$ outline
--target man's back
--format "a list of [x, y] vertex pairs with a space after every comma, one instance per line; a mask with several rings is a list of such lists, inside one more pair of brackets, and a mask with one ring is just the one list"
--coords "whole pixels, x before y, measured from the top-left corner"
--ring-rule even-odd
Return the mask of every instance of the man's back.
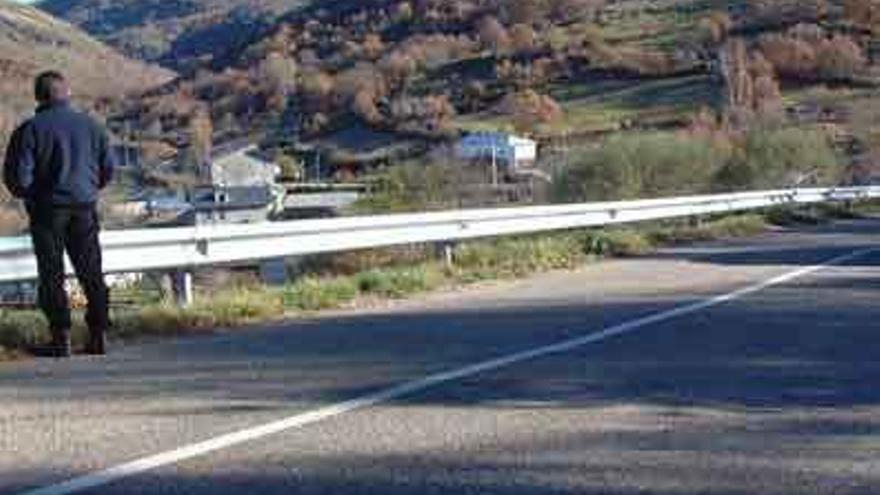
[[32, 203], [59, 205], [83, 205], [96, 203], [99, 191], [112, 178], [112, 162], [107, 135], [101, 126], [90, 117], [74, 110], [65, 101], [41, 106], [34, 117], [25, 123], [16, 131], [10, 144], [11, 150], [6, 163], [7, 182], [17, 195]]
[[30, 221], [30, 229], [39, 275], [39, 304], [49, 321], [52, 338], [48, 345], [34, 348], [34, 354], [56, 357], [71, 356], [71, 312], [64, 282], [66, 277], [64, 257], [65, 251], [87, 296], [88, 303], [85, 320], [89, 328], [89, 339], [84, 351], [89, 354], [104, 354], [109, 320], [109, 293], [103, 276], [101, 246], [99, 237], [100, 225], [96, 204], [99, 191], [111, 180], [113, 163], [107, 135], [103, 127], [86, 115], [75, 111], [68, 104], [72, 92], [63, 75], [54, 71], [48, 71], [36, 76], [34, 87], [35, 98], [39, 105], [36, 115], [18, 128], [10, 141], [4, 165], [4, 180], [11, 192], [26, 202]]

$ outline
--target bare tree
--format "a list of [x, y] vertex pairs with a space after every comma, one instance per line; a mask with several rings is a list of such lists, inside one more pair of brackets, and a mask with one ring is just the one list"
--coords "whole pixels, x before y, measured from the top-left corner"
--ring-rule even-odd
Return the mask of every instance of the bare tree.
[[509, 33], [512, 47], [515, 52], [527, 52], [533, 50], [536, 44], [536, 33], [532, 27], [523, 23], [519, 23], [512, 26]]
[[844, 16], [855, 25], [867, 30], [876, 31], [880, 26], [880, 0], [844, 0], [843, 3]]
[[206, 108], [199, 106], [190, 119], [189, 128], [189, 136], [190, 140], [188, 153], [190, 164], [194, 168], [196, 176], [201, 180], [210, 180], [210, 164], [213, 141], [213, 127], [210, 114]]
[[819, 45], [816, 53], [817, 69], [821, 76], [831, 79], [848, 79], [854, 77], [865, 66], [867, 62], [861, 48], [851, 39], [845, 36], [837, 35], [829, 40], [823, 40]]
[[492, 51], [496, 53], [502, 53], [509, 49], [511, 42], [507, 29], [493, 16], [487, 16], [480, 21], [479, 28], [479, 38], [484, 48]]
[[556, 122], [564, 116], [561, 106], [549, 96], [541, 94], [531, 89], [509, 94], [504, 97], [499, 105], [499, 111], [504, 114], [510, 116], [517, 130], [521, 132], [533, 131], [538, 124]]
[[754, 99], [753, 81], [749, 69], [749, 61], [746, 43], [740, 39], [735, 39], [728, 42], [723, 49], [720, 57], [721, 67], [725, 82], [726, 108], [728, 115], [735, 125], [744, 125], [751, 115], [752, 103]]

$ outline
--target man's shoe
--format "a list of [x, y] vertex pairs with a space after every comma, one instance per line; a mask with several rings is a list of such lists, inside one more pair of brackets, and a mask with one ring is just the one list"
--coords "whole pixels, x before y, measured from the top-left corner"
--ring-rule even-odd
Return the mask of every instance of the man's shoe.
[[106, 333], [103, 331], [100, 331], [91, 333], [84, 349], [84, 353], [88, 355], [101, 356], [106, 355]]
[[33, 346], [28, 350], [34, 357], [56, 358], [69, 358], [72, 354], [72, 345], [69, 331], [56, 333], [49, 344]]

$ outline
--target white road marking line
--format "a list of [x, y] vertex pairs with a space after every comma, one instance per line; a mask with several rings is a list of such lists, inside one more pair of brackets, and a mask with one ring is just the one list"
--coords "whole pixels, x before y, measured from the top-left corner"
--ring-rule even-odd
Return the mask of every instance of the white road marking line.
[[61, 483], [25, 492], [18, 495], [68, 495], [107, 485], [114, 482], [170, 465], [286, 431], [296, 429], [354, 411], [367, 408], [442, 384], [540, 357], [564, 352], [635, 331], [647, 326], [697, 312], [745, 297], [768, 288], [786, 283], [836, 265], [867, 255], [880, 252], [880, 248], [868, 248], [834, 258], [820, 264], [799, 269], [742, 289], [610, 327], [588, 335], [508, 355], [410, 381], [357, 398], [282, 419], [277, 421], [231, 433], [115, 466], [102, 471], [84, 475]]

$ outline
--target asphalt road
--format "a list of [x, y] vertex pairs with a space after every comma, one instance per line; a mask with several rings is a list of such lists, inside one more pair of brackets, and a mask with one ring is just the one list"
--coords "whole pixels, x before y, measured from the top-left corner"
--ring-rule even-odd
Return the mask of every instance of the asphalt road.
[[[388, 495], [467, 494], [880, 494], [880, 251], [862, 251], [880, 247], [880, 220], [769, 234], [756, 239], [669, 250], [649, 258], [601, 263], [573, 273], [553, 273], [522, 281], [429, 296], [364, 313], [329, 315], [313, 321], [124, 348], [105, 359], [78, 358], [68, 362], [43, 361], [0, 365], [0, 493], [18, 494], [41, 488], [43, 494], [365, 494]], [[813, 268], [838, 257], [838, 265]]]

